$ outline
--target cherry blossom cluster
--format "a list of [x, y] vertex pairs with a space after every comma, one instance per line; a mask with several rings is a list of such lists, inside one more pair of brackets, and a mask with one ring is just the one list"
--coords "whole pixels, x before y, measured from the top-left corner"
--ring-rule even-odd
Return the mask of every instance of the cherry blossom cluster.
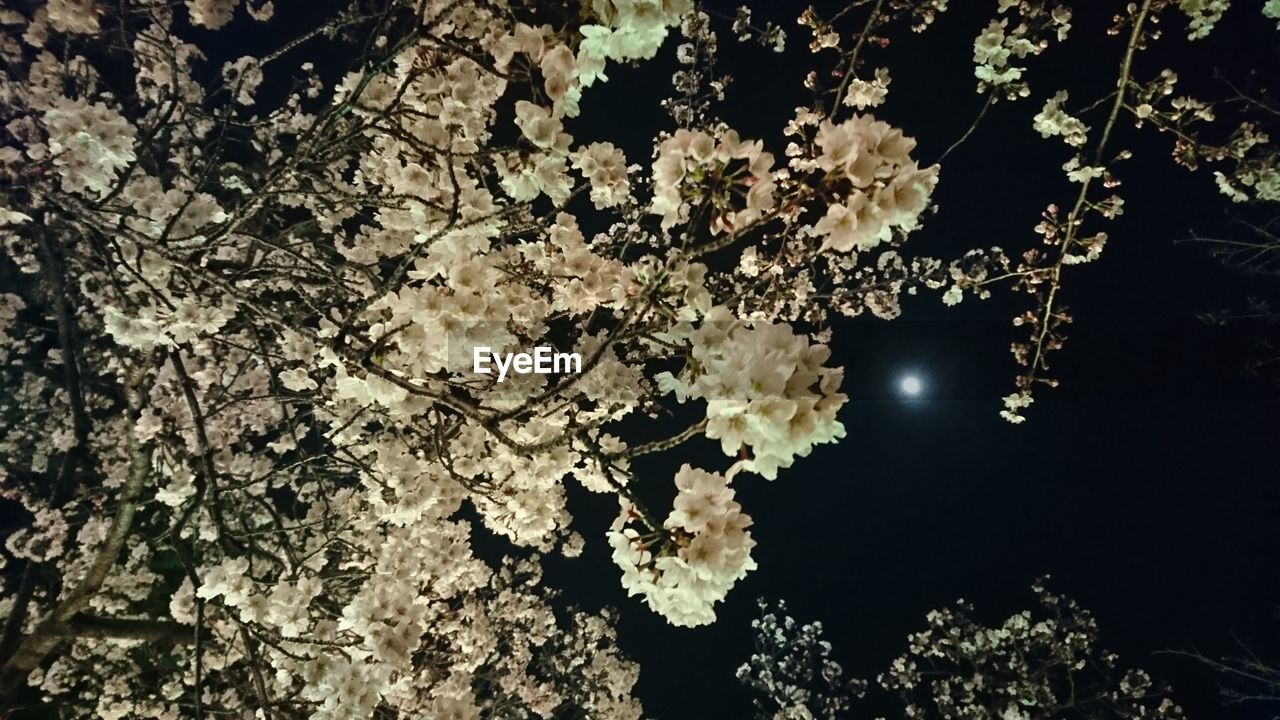
[[1039, 584], [1033, 587], [1039, 599], [1039, 608], [1014, 614], [1001, 623], [990, 627], [973, 619], [973, 606], [960, 600], [955, 607], [930, 611], [926, 629], [909, 637], [909, 651], [893, 661], [889, 669], [878, 678], [881, 685], [902, 698], [905, 716], [925, 720], [954, 720], [994, 716], [1010, 720], [1027, 720], [1034, 717], [1081, 718], [1150, 718], [1174, 720], [1184, 717], [1181, 709], [1144, 670], [1122, 668], [1118, 656], [1098, 646], [1098, 626], [1093, 617], [1073, 600], [1051, 592]]
[[644, 533], [631, 525], [642, 518], [630, 502], [623, 500], [620, 514], [611, 527], [608, 536], [615, 562], [623, 569], [622, 582], [630, 595], [643, 595], [649, 607], [675, 625], [689, 627], [708, 624], [715, 620], [714, 605], [723, 599], [731, 587], [757, 566], [749, 554], [755, 543], [747, 529], [752, 519], [744, 514], [729, 483], [735, 470], [725, 475], [694, 468], [685, 464], [674, 477], [677, 491], [673, 509], [660, 528], [649, 528]]
[[[1035, 609], [1018, 612], [997, 624], [987, 625], [974, 619], [974, 607], [965, 601], [927, 613], [927, 628], [907, 638], [908, 649], [877, 678], [879, 688], [897, 696], [902, 717], [924, 720], [949, 720], [1059, 718], [1071, 720], [1179, 720], [1185, 715], [1166, 689], [1143, 670], [1123, 667], [1118, 656], [1098, 646], [1099, 628], [1092, 615], [1071, 599], [1046, 590], [1043, 579], [1032, 587], [1039, 601]], [[801, 624], [786, 614], [785, 603], [773, 607], [761, 600], [761, 618], [753, 621], [755, 648], [749, 660], [738, 669], [738, 679], [754, 693], [755, 720], [835, 720], [849, 716], [852, 705], [869, 690], [866, 681], [844, 679], [842, 668], [832, 657], [832, 645], [823, 639], [821, 622]]]
[[1208, 36], [1230, 5], [1230, 0], [1177, 0], [1178, 7], [1189, 17], [1188, 32], [1189, 39], [1198, 40]]
[[1033, 127], [1044, 137], [1060, 136], [1066, 144], [1075, 147], [1083, 146], [1087, 140], [1089, 129], [1083, 122], [1067, 113], [1062, 107], [1069, 97], [1067, 91], [1063, 90], [1057, 93], [1045, 102], [1043, 109], [1033, 119]]
[[678, 24], [681, 17], [693, 9], [692, 0], [592, 0], [591, 9], [597, 22], [581, 26], [583, 51], [587, 56], [620, 60], [652, 58], [667, 35], [668, 28]]
[[[1175, 162], [1191, 170], [1207, 165], [1214, 166], [1213, 176], [1220, 192], [1237, 204], [1253, 201], [1280, 202], [1280, 172], [1277, 168], [1280, 152], [1269, 131], [1270, 123], [1254, 117], [1240, 117], [1235, 113], [1219, 118], [1219, 113], [1230, 113], [1230, 102], [1213, 102], [1178, 92], [1179, 74], [1167, 68], [1155, 77], [1134, 89], [1134, 96], [1126, 105], [1138, 126], [1150, 125], [1174, 138], [1171, 154]], [[1262, 108], [1270, 107], [1263, 101], [1241, 96], [1234, 101]], [[1230, 122], [1229, 118], [1236, 121], [1229, 131], [1214, 126]]]
[[812, 232], [823, 239], [823, 247], [842, 252], [868, 250], [889, 239], [895, 228], [908, 233], [915, 228], [937, 182], [939, 168], [935, 166], [922, 169], [909, 156], [916, 142], [897, 129], [868, 115], [860, 115], [838, 124], [823, 120], [815, 141], [822, 150], [815, 163], [824, 174], [824, 180], [837, 194], [820, 220], [812, 227]]
[[889, 87], [891, 80], [888, 68], [878, 68], [870, 80], [854, 79], [850, 82], [843, 104], [855, 108], [860, 111], [883, 104], [887, 97]]
[[710, 15], [701, 10], [685, 14], [680, 25], [681, 42], [676, 48], [676, 59], [680, 67], [672, 76], [673, 95], [661, 103], [678, 126], [684, 128], [709, 125], [714, 118], [713, 107], [725, 99], [726, 89], [733, 79], [731, 75], [715, 73], [718, 39]]
[[703, 131], [680, 129], [659, 145], [653, 167], [654, 197], [650, 206], [651, 212], [662, 216], [662, 227], [667, 228], [688, 220], [690, 208], [707, 202], [711, 209], [711, 233], [734, 230], [754, 223], [775, 206], [774, 185], [772, 178], [773, 154], [764, 151], [762, 142], [740, 140], [736, 131], [730, 130], [717, 139]]
[[1034, 0], [1000, 0], [997, 10], [999, 17], [992, 20], [973, 42], [973, 57], [979, 92], [990, 91], [993, 98], [1002, 96], [1010, 100], [1029, 96], [1030, 90], [1024, 79], [1025, 67], [1021, 64], [1031, 57], [1041, 54], [1049, 46], [1051, 37], [1060, 43], [1067, 38], [1071, 28], [1072, 11], [1068, 5], [1056, 1]]
[[832, 644], [823, 638], [823, 623], [816, 621], [802, 624], [788, 614], [786, 603], [782, 601], [772, 604], [759, 600], [760, 616], [751, 622], [754, 646], [751, 658], [737, 669], [737, 679], [754, 693], [753, 706], [755, 720], [836, 720], [846, 715], [855, 700], [865, 692], [867, 682], [844, 677], [844, 670], [832, 657]]
[[747, 5], [737, 7], [731, 28], [737, 38], [741, 42], [753, 41], [770, 48], [775, 52], [780, 53], [785, 49], [786, 39], [786, 32], [780, 27], [771, 21], [766, 21], [762, 27], [758, 27], [752, 23], [752, 11]]
[[706, 437], [719, 440], [725, 455], [735, 457], [743, 447], [750, 451], [750, 469], [769, 479], [775, 479], [780, 468], [790, 467], [796, 457], [807, 456], [815, 445], [833, 442], [844, 436], [844, 428], [835, 417], [847, 398], [838, 391], [843, 374], [842, 370], [823, 367], [831, 352], [827, 345], [813, 344], [784, 324], [738, 323], [725, 318], [728, 313], [721, 308], [712, 311], [691, 337], [691, 361], [678, 378], [666, 372], [657, 379], [683, 402], [686, 398], [707, 400]]
[[78, 193], [100, 198], [110, 191], [119, 172], [135, 160], [134, 146], [136, 131], [118, 112], [101, 102], [91, 104], [83, 99], [55, 98], [40, 120], [48, 136], [47, 143], [38, 143], [27, 149], [28, 158], [42, 160], [47, 153], [59, 175], [62, 189], [69, 193]]

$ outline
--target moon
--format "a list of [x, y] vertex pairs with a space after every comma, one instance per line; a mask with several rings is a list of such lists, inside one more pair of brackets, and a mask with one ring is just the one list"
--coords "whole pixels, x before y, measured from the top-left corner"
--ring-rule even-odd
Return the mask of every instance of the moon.
[[901, 378], [899, 385], [900, 389], [905, 395], [914, 397], [919, 395], [923, 389], [923, 384], [921, 379], [915, 375], [907, 375]]

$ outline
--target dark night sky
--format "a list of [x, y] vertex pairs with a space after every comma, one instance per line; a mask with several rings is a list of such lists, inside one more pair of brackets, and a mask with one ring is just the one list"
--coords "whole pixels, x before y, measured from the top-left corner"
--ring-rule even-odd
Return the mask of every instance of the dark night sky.
[[[1224, 207], [1207, 173], [1191, 175], [1168, 160], [1169, 138], [1122, 122], [1114, 148], [1129, 147], [1140, 156], [1120, 168], [1127, 213], [1104, 228], [1112, 238], [1100, 262], [1067, 273], [1066, 300], [1077, 318], [1066, 346], [1052, 361], [1063, 387], [1039, 392], [1026, 424], [1014, 428], [998, 418], [999, 398], [1012, 391], [1011, 320], [1030, 300], [1007, 292], [947, 309], [934, 296], [915, 299], [892, 323], [864, 318], [837, 324], [833, 363], [846, 367], [845, 441], [820, 448], [774, 482], [747, 475], [735, 483], [746, 511], [754, 517], [758, 569], [732, 590], [713, 627], [691, 630], [670, 627], [622, 592], [599, 532], [580, 514], [590, 544], [585, 558], [553, 570], [585, 604], [612, 604], [622, 609], [621, 642], [642, 665], [639, 691], [650, 716], [663, 719], [748, 717], [749, 700], [732, 675], [749, 652], [756, 597], [786, 598], [799, 620], [822, 619], [848, 673], [871, 679], [905, 648], [905, 636], [921, 628], [925, 611], [965, 597], [991, 622], [1035, 603], [1028, 585], [1042, 573], [1098, 616], [1105, 645], [1170, 682], [1194, 717], [1218, 717], [1211, 679], [1181, 659], [1150, 655], [1161, 648], [1227, 649], [1232, 630], [1265, 646], [1278, 625], [1270, 619], [1280, 599], [1280, 490], [1275, 483], [1280, 462], [1280, 399], [1271, 387], [1241, 373], [1254, 339], [1251, 327], [1208, 327], [1194, 315], [1243, 303], [1243, 280], [1210, 260], [1203, 247], [1173, 241], [1225, 227]], [[998, 245], [1014, 254], [1038, 241], [1032, 229], [1048, 202], [1066, 205], [1075, 193], [1056, 168], [1070, 156], [1061, 142], [1040, 140], [1029, 120], [1046, 97], [1065, 86], [1077, 103], [1108, 91], [1123, 47], [1103, 32], [1109, 16], [1077, 10], [1073, 40], [1031, 62], [1032, 98], [994, 107], [974, 137], [945, 161], [935, 199], [941, 208], [908, 243], [905, 251], [950, 258], [971, 247]], [[994, 2], [957, 3], [923, 36], [902, 35], [889, 50], [868, 54], [870, 69], [884, 63], [894, 73], [888, 104], [877, 114], [919, 139], [918, 158], [929, 163], [966, 129], [981, 105], [970, 65], [973, 38], [994, 12]], [[804, 94], [796, 92], [808, 54], [792, 3], [755, 3], [758, 18], [767, 7], [791, 34], [783, 59], [721, 39], [723, 69], [737, 76], [722, 114], [745, 137], [773, 138]], [[1193, 89], [1221, 91], [1207, 82], [1215, 66], [1238, 78], [1251, 66], [1266, 72], [1280, 66], [1271, 46], [1277, 34], [1239, 6], [1210, 39], [1188, 49], [1173, 11], [1166, 13], [1166, 38], [1136, 64], [1139, 78], [1157, 73], [1154, 56], [1170, 57]], [[657, 106], [635, 101], [665, 91], [669, 65], [611, 74], [611, 83], [584, 98], [584, 118], [609, 107], [632, 162], [646, 162], [648, 137], [670, 124]], [[640, 482], [662, 484], [684, 460], [720, 469], [729, 463], [710, 442], [682, 456], [652, 458], [638, 467]], [[904, 402], [895, 385], [911, 369], [927, 381], [924, 401]], [[610, 515], [610, 503], [582, 497], [577, 507]]]

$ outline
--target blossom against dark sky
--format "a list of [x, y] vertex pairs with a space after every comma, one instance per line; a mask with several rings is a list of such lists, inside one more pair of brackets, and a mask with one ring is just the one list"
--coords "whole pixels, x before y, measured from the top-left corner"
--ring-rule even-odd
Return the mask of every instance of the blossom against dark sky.
[[[845, 440], [800, 460], [785, 481], [739, 480], [739, 497], [753, 512], [758, 569], [731, 592], [712, 627], [690, 630], [671, 628], [610, 588], [585, 587], [612, 567], [598, 549], [556, 574], [591, 599], [622, 608], [621, 639], [644, 667], [638, 687], [654, 717], [745, 717], [749, 706], [732, 673], [748, 654], [756, 596], [786, 598], [794, 616], [824, 621], [837, 658], [852, 675], [871, 679], [902, 650], [907, 634], [921, 629], [925, 612], [964, 597], [995, 621], [1034, 602], [1029, 586], [1041, 574], [1097, 614], [1105, 644], [1169, 680], [1194, 717], [1218, 716], [1213, 682], [1183, 660], [1149, 654], [1164, 648], [1228, 649], [1232, 631], [1265, 639], [1280, 595], [1280, 485], [1280, 398], [1271, 386], [1242, 372], [1257, 340], [1250, 327], [1205, 325], [1196, 314], [1240, 304], [1255, 282], [1219, 267], [1202, 246], [1175, 242], [1224, 228], [1228, 208], [1207, 173], [1192, 174], [1172, 164], [1169, 136], [1125, 126], [1118, 146], [1136, 151], [1123, 173], [1126, 212], [1107, 228], [1112, 238], [1101, 260], [1072, 275], [1067, 301], [1076, 320], [1053, 364], [1062, 387], [1040, 394], [1026, 424], [1010, 427], [995, 412], [1015, 369], [1007, 349], [1024, 300], [1007, 294], [946, 309], [936, 296], [913, 298], [893, 323], [861, 318], [836, 325], [832, 363], [846, 367]], [[1071, 191], [1056, 169], [1066, 156], [1033, 129], [1030, 116], [1057, 87], [1090, 98], [1122, 51], [1122, 42], [1102, 32], [1110, 17], [1096, 8], [1076, 8], [1076, 39], [1031, 62], [1033, 98], [991, 109], [973, 135], [944, 161], [934, 199], [939, 207], [907, 249], [941, 256], [977, 245], [1032, 247], [1039, 212]], [[868, 62], [892, 68], [890, 99], [875, 112], [918, 140], [921, 162], [930, 162], [963, 134], [983, 105], [973, 90], [972, 42], [994, 8], [985, 3], [954, 4], [924, 36], [904, 35]], [[787, 8], [757, 7], [755, 13], [794, 31], [782, 57], [722, 41], [722, 72], [733, 76], [722, 111], [747, 136], [769, 136], [804, 97], [790, 94], [809, 54]], [[1253, 69], [1276, 65], [1274, 28], [1229, 15], [1221, 28], [1177, 60], [1193, 90], [1221, 94], [1214, 70], [1250, 83], [1260, 79]], [[629, 72], [590, 100], [611, 107], [620, 126], [634, 130], [637, 153], [663, 113], [632, 98], [661, 91], [672, 65]], [[905, 370], [921, 373], [927, 402], [904, 403], [898, 383]], [[641, 466], [655, 475], [670, 473], [670, 459], [656, 459]], [[720, 451], [708, 443], [701, 456], [710, 464]]]

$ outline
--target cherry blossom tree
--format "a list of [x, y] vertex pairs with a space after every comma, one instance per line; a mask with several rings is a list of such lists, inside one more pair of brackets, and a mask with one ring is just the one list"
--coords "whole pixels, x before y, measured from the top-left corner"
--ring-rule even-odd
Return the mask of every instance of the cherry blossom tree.
[[[927, 628], [908, 637], [908, 649], [877, 678], [879, 687], [897, 697], [903, 717], [924, 720], [1030, 720], [1074, 718], [1085, 720], [1181, 719], [1184, 714], [1165, 689], [1142, 670], [1123, 668], [1117, 655], [1100, 647], [1097, 621], [1074, 601], [1045, 589], [1043, 579], [1032, 588], [1038, 598], [1037, 608], [1016, 613], [997, 625], [986, 625], [975, 618], [975, 607], [963, 601], [927, 614]], [[782, 606], [774, 610], [762, 604], [762, 618], [753, 622], [757, 650], [739, 670], [739, 678], [756, 693], [755, 716], [758, 720], [834, 720], [847, 716], [853, 701], [865, 694], [868, 683], [841, 679], [843, 670], [832, 657], [832, 644], [822, 639], [822, 623], [797, 623]]]
[[[740, 477], [779, 478], [796, 459], [841, 438], [842, 374], [827, 345], [834, 316], [896, 317], [903, 293], [937, 290], [949, 304], [1009, 282], [1036, 298], [1030, 343], [1014, 348], [1027, 367], [1005, 413], [1018, 421], [1060, 340], [1063, 269], [1096, 259], [1107, 237], [1091, 224], [1120, 212], [1110, 140], [1123, 115], [1177, 134], [1207, 111], [1174, 96], [1172, 76], [1137, 79], [1132, 56], [1153, 43], [1159, 13], [1189, 12], [1193, 38], [1208, 33], [1226, 2], [1142, 0], [1116, 16], [1122, 51], [1108, 96], [1081, 109], [1056, 90], [1029, 123], [1071, 148], [1065, 171], [1079, 193], [1065, 214], [1051, 205], [1037, 231], [1047, 244], [1014, 261], [995, 248], [943, 260], [904, 254], [903, 245], [928, 214], [942, 168], [919, 157], [909, 132], [875, 118], [892, 78], [867, 58], [900, 32], [926, 32], [947, 0], [856, 1], [830, 16], [808, 8], [799, 17], [814, 71], [796, 80], [810, 98], [773, 137], [745, 138], [715, 109], [726, 88], [714, 66], [720, 36], [760, 42], [762, 54], [785, 48], [787, 33], [745, 11], [721, 19], [685, 0], [357, 0], [318, 7], [250, 0], [47, 0], [0, 9], [1, 237], [0, 352], [5, 356], [0, 456], [4, 500], [23, 510], [22, 526], [5, 539], [0, 687], [24, 688], [79, 715], [106, 717], [639, 717], [634, 666], [619, 652], [609, 614], [566, 607], [542, 581], [541, 560], [607, 541], [625, 589], [675, 625], [705, 625], [734, 584], [753, 568], [751, 518], [735, 497]], [[1001, 0], [974, 42], [975, 75], [987, 108], [1030, 96], [1022, 67], [1072, 30], [1065, 3]], [[680, 65], [648, 158], [627, 158], [609, 127], [592, 123], [592, 90], [622, 66], [651, 59], [670, 45]], [[1276, 173], [1265, 137], [1241, 130], [1219, 181], [1225, 192], [1273, 201]], [[580, 372], [496, 377], [473, 372], [472, 350], [543, 347], [580, 355]], [[699, 435], [720, 441], [723, 468], [680, 467], [671, 481], [633, 475], [635, 457], [671, 451]], [[617, 497], [616, 519], [572, 519], [565, 500], [573, 487]], [[236, 41], [260, 25], [274, 33], [272, 47], [244, 55]], [[482, 552], [478, 532], [498, 538], [506, 552]], [[1098, 131], [1083, 120], [1084, 110], [1106, 112]], [[675, 500], [654, 502], [656, 485]]]
[[865, 695], [867, 681], [844, 678], [844, 669], [832, 657], [833, 645], [822, 637], [824, 630], [821, 622], [800, 623], [788, 614], [785, 601], [774, 604], [759, 600], [760, 617], [752, 621], [755, 648], [750, 659], [737, 669], [737, 678], [752, 692], [754, 716], [760, 720], [778, 720], [846, 717], [854, 701]]

